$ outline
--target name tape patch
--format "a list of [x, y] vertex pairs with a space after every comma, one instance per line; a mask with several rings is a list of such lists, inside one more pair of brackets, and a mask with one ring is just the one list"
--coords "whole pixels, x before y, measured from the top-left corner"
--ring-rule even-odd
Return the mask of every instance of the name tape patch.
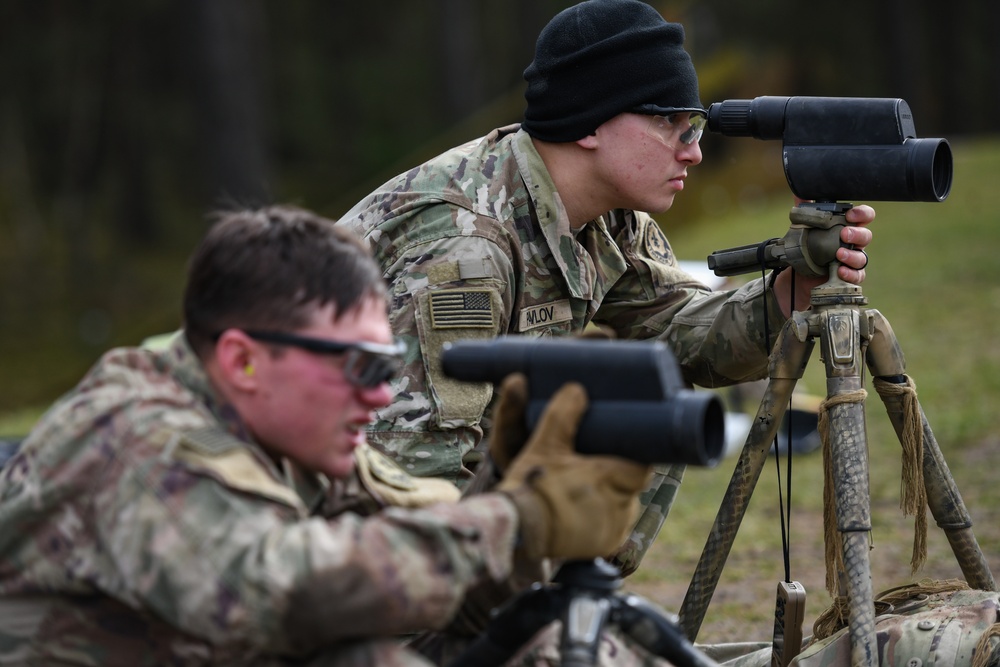
[[540, 327], [572, 320], [572, 311], [568, 300], [561, 300], [525, 308], [520, 311], [519, 318], [519, 331], [525, 331]]

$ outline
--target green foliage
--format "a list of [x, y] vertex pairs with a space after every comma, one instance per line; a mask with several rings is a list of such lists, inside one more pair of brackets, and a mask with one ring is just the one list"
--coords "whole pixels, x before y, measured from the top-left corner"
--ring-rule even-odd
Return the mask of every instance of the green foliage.
[[0, 414], [0, 438], [7, 436], [19, 437], [29, 432], [44, 412], [43, 408], [27, 408]]

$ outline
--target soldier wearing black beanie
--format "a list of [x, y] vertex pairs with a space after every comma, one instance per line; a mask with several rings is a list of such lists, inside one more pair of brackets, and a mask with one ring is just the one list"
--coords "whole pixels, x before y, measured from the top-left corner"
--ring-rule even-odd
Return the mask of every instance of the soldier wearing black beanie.
[[664, 114], [681, 110], [704, 112], [699, 97], [697, 76], [690, 57], [683, 47], [684, 31], [682, 25], [666, 22], [654, 8], [638, 0], [588, 0], [558, 13], [539, 34], [534, 59], [525, 71], [527, 105], [522, 126], [531, 137], [550, 142], [571, 142], [591, 134], [603, 123], [621, 113], [641, 108], [643, 113]]
[[[702, 157], [699, 141], [707, 113], [701, 102], [697, 74], [684, 45], [684, 29], [639, 0], [573, 0], [578, 3], [554, 16], [538, 37], [533, 60], [524, 72], [526, 105], [523, 122], [506, 124], [398, 173], [341, 215], [337, 223], [366, 241], [391, 287], [393, 332], [411, 345], [394, 404], [380, 411], [367, 441], [389, 453], [413, 475], [448, 478], [468, 491], [490, 486], [496, 472], [482, 452], [489, 451], [495, 393], [490, 383], [465, 383], [446, 376], [441, 361], [447, 343], [507, 336], [544, 338], [585, 335], [591, 323], [607, 329], [618, 339], [661, 339], [676, 355], [686, 381], [708, 387], [765, 377], [769, 362], [764, 322], [782, 324], [822, 280], [789, 270], [750, 281], [736, 292], [711, 292], [681, 268], [655, 216], [668, 211]], [[626, 575], [638, 567], [671, 506], [682, 468], [659, 469], [640, 499], [646, 506], [631, 535], [608, 559]], [[864, 248], [870, 241], [871, 208], [861, 205], [848, 212], [856, 226], [843, 226], [841, 256], [838, 278], [858, 285], [864, 278]], [[615, 629], [602, 630], [600, 664], [655, 664], [618, 638]], [[555, 653], [559, 637], [542, 630], [520, 654], [527, 659]], [[439, 662], [454, 637], [440, 635], [423, 644], [428, 656]], [[448, 628], [467, 632], [470, 613]], [[475, 601], [482, 610], [503, 603], [496, 599]]]

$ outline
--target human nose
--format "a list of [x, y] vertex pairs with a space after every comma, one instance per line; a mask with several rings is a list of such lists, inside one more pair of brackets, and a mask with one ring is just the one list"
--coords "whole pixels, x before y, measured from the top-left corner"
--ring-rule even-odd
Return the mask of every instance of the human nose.
[[690, 165], [696, 165], [701, 162], [703, 156], [701, 151], [699, 142], [695, 141], [690, 144], [682, 144], [675, 150], [675, 154], [678, 161], [684, 162]]
[[358, 387], [357, 392], [359, 400], [364, 404], [373, 409], [387, 406], [392, 402], [394, 394], [388, 382], [382, 382], [372, 387]]

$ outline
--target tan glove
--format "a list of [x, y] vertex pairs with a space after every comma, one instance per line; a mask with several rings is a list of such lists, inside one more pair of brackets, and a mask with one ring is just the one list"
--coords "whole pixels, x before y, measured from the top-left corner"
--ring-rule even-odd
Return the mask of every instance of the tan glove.
[[518, 373], [506, 377], [500, 387], [500, 401], [494, 416], [494, 421], [489, 444], [489, 455], [498, 473], [502, 475], [510, 466], [515, 457], [520, 453], [530, 435], [526, 426], [525, 411], [528, 398], [526, 379], [523, 374]]
[[[645, 486], [652, 470], [651, 466], [639, 464], [614, 456], [579, 455], [575, 452], [574, 442], [578, 426], [587, 407], [587, 395], [579, 383], [568, 383], [553, 396], [546, 408], [538, 426], [520, 454], [514, 459], [497, 489], [511, 497], [518, 510], [522, 553], [527, 558], [589, 559], [606, 556], [618, 548], [634, 523], [639, 507], [637, 495]], [[501, 428], [516, 418], [522, 424], [528, 394], [524, 375], [514, 374], [504, 380], [496, 427]]]

